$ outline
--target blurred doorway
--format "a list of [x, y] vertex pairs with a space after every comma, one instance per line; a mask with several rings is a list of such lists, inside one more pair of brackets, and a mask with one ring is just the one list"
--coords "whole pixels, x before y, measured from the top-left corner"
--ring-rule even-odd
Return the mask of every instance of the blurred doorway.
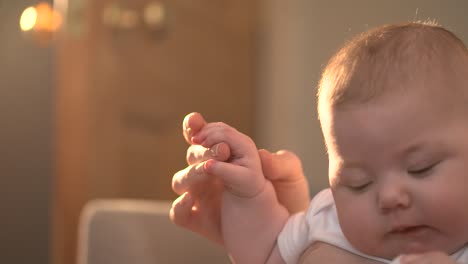
[[[181, 135], [181, 123], [185, 114], [194, 111], [202, 112], [208, 120], [228, 122], [246, 133], [253, 136], [254, 104], [256, 89], [256, 50], [258, 19], [258, 1], [243, 0], [239, 1], [163, 1], [137, 0], [117, 1], [104, 0], [100, 1], [85, 1], [86, 5], [81, 12], [83, 19], [73, 21], [81, 24], [82, 31], [60, 36], [57, 46], [57, 174], [55, 181], [54, 230], [53, 258], [56, 264], [75, 263], [76, 235], [79, 212], [86, 201], [95, 198], [115, 198], [172, 199], [176, 196], [171, 191], [171, 178], [176, 171], [185, 167], [185, 151], [187, 146]], [[149, 9], [158, 6], [163, 13], [164, 23], [155, 25]]]

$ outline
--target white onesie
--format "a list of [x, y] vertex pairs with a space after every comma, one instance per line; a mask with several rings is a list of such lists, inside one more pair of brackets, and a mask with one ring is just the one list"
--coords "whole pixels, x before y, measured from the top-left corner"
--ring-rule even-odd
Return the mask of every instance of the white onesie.
[[[307, 211], [296, 214], [290, 217], [280, 234], [278, 240], [278, 244], [281, 255], [287, 264], [296, 264], [299, 258], [306, 248], [315, 241], [319, 241], [327, 243], [364, 257], [386, 263], [396, 264], [399, 263], [398, 258], [392, 261], [385, 259], [370, 256], [362, 253], [355, 249], [344, 236], [339, 225], [336, 209], [333, 197], [330, 189], [325, 189], [316, 195], [312, 200]], [[468, 247], [466, 246], [451, 256], [457, 263], [468, 264]]]

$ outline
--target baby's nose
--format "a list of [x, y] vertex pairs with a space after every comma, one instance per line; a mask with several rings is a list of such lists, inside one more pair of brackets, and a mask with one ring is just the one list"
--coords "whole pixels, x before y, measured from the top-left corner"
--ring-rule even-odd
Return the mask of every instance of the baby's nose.
[[390, 183], [386, 184], [379, 189], [378, 196], [378, 205], [381, 210], [385, 213], [397, 209], [403, 209], [408, 208], [411, 204], [411, 199], [410, 194], [406, 187], [402, 184], [397, 183], [393, 182], [395, 183]]

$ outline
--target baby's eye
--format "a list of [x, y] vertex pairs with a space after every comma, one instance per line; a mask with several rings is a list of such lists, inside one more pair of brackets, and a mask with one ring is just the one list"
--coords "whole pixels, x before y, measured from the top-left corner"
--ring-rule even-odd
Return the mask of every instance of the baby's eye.
[[420, 168], [410, 169], [409, 168], [408, 173], [413, 175], [422, 176], [432, 171], [432, 169], [440, 162], [434, 162], [436, 163], [432, 163], [429, 165], [420, 167]]
[[372, 182], [368, 182], [368, 183], [357, 185], [349, 185], [348, 187], [353, 191], [357, 192], [361, 192], [365, 190]]

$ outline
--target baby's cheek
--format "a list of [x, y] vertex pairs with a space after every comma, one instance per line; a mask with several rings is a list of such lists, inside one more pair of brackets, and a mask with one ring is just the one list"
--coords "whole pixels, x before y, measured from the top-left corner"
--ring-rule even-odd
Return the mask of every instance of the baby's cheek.
[[359, 234], [366, 229], [362, 227], [366, 225], [366, 216], [364, 215], [359, 215], [353, 210], [348, 210], [351, 208], [344, 208], [346, 209], [338, 210], [338, 216], [340, 224], [341, 227], [344, 234], [348, 240], [353, 241], [360, 236], [357, 234]]
[[375, 234], [379, 233], [375, 225], [372, 215], [365, 206], [365, 204], [353, 203], [349, 203], [349, 198], [347, 203], [341, 204], [337, 204], [337, 210], [339, 222], [344, 235], [349, 242], [357, 249], [366, 253], [372, 250], [375, 245]]

